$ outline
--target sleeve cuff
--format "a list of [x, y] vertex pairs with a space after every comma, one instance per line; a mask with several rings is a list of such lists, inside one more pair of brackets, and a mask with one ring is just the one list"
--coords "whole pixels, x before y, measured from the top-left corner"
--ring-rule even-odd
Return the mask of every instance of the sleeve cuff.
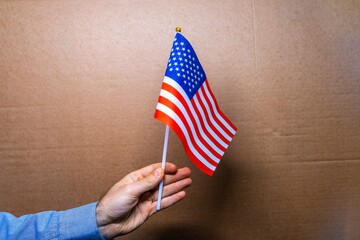
[[92, 240], [104, 240], [98, 229], [96, 221], [96, 202], [90, 204], [60, 212], [59, 225], [59, 230], [61, 239], [75, 239], [79, 240], [83, 239]]

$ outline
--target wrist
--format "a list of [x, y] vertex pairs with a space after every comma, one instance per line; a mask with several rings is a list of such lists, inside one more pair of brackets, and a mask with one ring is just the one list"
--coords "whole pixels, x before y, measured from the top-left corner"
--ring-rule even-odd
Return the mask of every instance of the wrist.
[[95, 208], [96, 214], [96, 222], [99, 228], [100, 227], [106, 225], [106, 218], [103, 210], [103, 206], [99, 201], [96, 206], [96, 210]]
[[109, 235], [107, 230], [106, 219], [103, 209], [103, 206], [99, 201], [96, 206], [96, 221], [98, 229], [100, 233], [103, 237], [105, 239], [112, 239], [108, 237], [110, 236]]

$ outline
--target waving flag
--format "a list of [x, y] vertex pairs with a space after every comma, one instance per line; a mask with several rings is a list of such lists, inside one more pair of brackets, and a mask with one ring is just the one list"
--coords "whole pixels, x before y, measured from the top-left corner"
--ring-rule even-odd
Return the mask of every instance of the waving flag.
[[235, 134], [237, 129], [221, 111], [211, 90], [204, 71], [194, 50], [190, 43], [181, 33], [177, 32], [173, 44], [155, 112], [155, 118], [168, 125], [177, 135], [180, 139], [187, 155], [198, 168], [209, 175], [213, 175], [216, 168]]

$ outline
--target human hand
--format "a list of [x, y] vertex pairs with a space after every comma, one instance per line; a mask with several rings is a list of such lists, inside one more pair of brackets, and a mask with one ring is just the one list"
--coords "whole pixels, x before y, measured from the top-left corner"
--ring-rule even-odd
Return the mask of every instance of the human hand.
[[153, 164], [131, 173], [126, 176], [112, 187], [98, 203], [96, 209], [96, 214], [97, 224], [100, 232], [104, 238], [112, 238], [129, 233], [140, 226], [151, 216], [158, 211], [156, 211], [158, 191], [157, 187], [164, 177], [163, 197], [161, 200], [161, 208], [164, 209], [182, 200], [185, 196], [185, 188], [191, 185], [192, 181], [190, 177], [191, 172], [188, 167], [179, 169], [172, 163], [166, 163], [165, 172], [161, 167], [161, 163]]

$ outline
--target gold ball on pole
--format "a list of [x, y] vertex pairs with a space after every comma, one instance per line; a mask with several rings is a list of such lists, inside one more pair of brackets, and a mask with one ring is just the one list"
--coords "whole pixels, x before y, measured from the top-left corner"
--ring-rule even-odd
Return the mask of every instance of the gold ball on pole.
[[176, 27], [175, 31], [176, 29], [176, 32], [181, 32], [181, 27]]

